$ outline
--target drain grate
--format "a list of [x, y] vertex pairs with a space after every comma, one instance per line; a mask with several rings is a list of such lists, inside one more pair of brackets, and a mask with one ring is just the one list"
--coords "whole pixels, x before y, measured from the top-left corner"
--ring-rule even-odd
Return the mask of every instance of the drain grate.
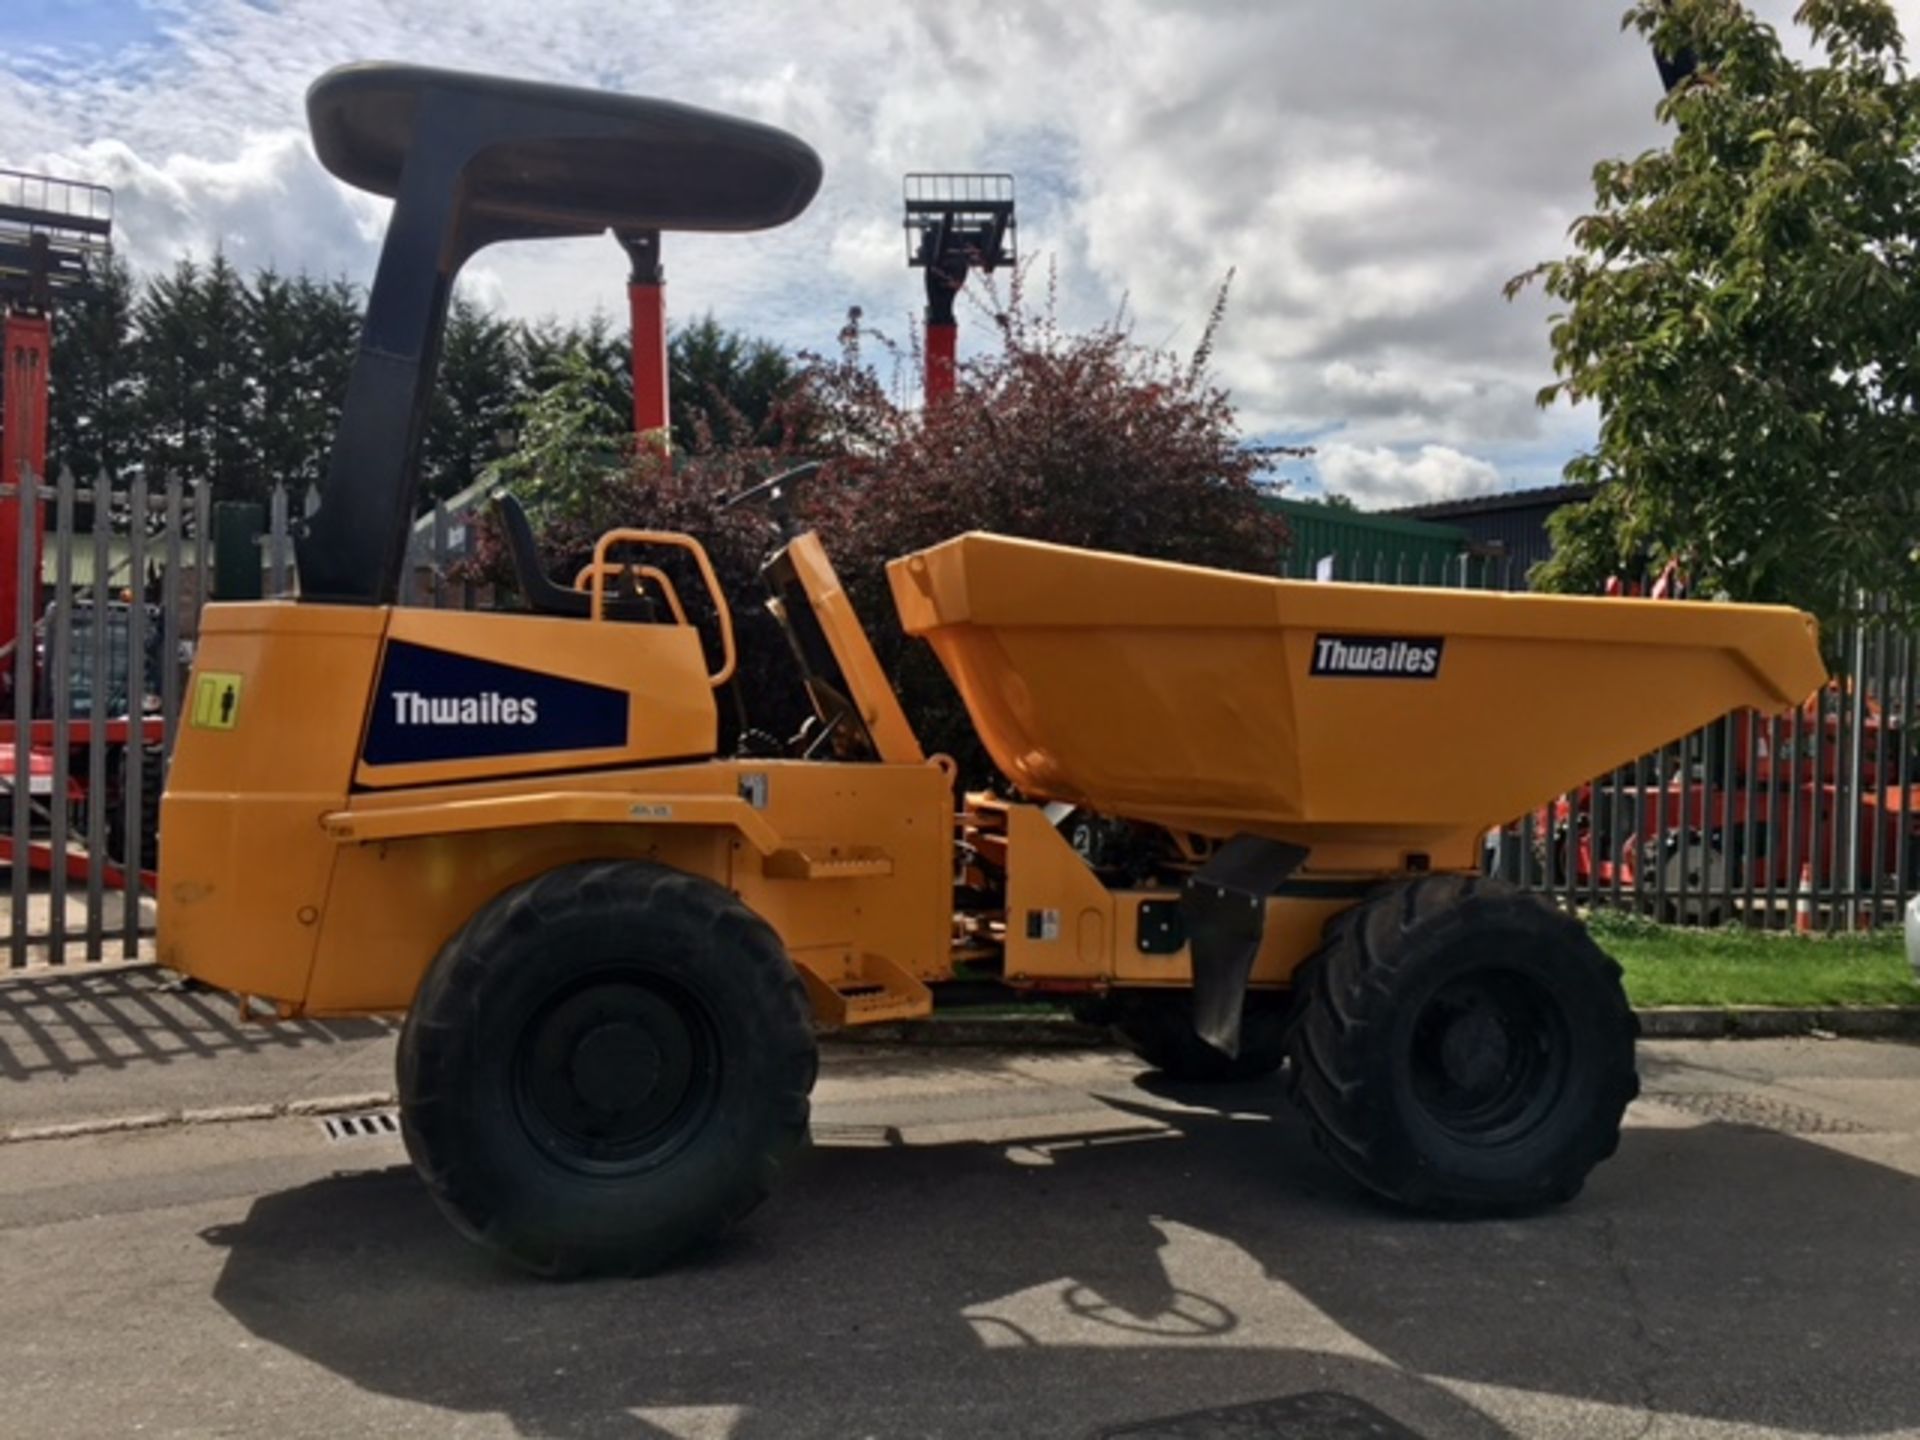
[[329, 1142], [336, 1143], [392, 1137], [398, 1137], [400, 1133], [396, 1110], [391, 1108], [327, 1116], [320, 1123]]
[[1238, 1406], [1179, 1415], [1100, 1432], [1098, 1440], [1421, 1440], [1420, 1436], [1362, 1400], [1335, 1392], [1314, 1392]]

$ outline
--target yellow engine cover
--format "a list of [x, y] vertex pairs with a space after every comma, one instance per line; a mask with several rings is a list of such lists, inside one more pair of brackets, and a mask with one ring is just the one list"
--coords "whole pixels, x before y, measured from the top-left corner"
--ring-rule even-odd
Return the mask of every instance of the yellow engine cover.
[[323, 829], [323, 817], [347, 808], [352, 793], [514, 776], [541, 776], [711, 757], [717, 742], [717, 714], [698, 635], [688, 626], [589, 623], [548, 617], [268, 602], [208, 605], [162, 809], [159, 958], [219, 987], [283, 999], [304, 996], [332, 880], [337, 842]]

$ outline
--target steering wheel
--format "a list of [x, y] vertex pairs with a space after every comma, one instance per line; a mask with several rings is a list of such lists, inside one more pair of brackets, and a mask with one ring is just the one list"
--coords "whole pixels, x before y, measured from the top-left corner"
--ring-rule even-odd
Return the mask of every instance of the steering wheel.
[[822, 462], [810, 461], [777, 474], [730, 497], [720, 505], [722, 511], [746, 504], [765, 500], [784, 539], [793, 539], [793, 528], [790, 509], [791, 493], [797, 486], [814, 478], [822, 467]]

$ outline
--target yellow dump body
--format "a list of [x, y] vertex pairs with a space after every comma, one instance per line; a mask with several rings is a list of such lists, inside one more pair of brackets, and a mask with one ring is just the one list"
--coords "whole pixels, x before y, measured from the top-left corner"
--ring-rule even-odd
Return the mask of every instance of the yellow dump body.
[[1105, 813], [1215, 837], [1249, 830], [1312, 845], [1444, 847], [1739, 707], [1795, 706], [1825, 680], [1813, 619], [1790, 608], [1528, 595], [1276, 580], [973, 533], [892, 562], [889, 576], [905, 630], [929, 641], [958, 688], [995, 763], [1028, 797], [1083, 804]]

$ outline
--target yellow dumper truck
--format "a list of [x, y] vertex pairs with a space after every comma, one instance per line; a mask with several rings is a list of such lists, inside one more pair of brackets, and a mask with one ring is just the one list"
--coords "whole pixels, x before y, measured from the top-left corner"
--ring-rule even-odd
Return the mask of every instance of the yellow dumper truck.
[[[818, 717], [811, 746], [787, 758], [720, 754], [715, 693], [734, 669], [732, 609], [696, 536], [636, 529], [609, 532], [572, 586], [540, 574], [522, 516], [507, 508], [526, 611], [464, 614], [396, 606], [423, 417], [453, 278], [467, 256], [498, 240], [668, 229], [735, 231], [778, 225], [804, 209], [821, 179], [816, 155], [785, 132], [668, 103], [408, 67], [364, 65], [328, 73], [308, 97], [316, 150], [337, 176], [395, 201], [321, 508], [300, 541], [300, 599], [207, 607], [192, 683], [219, 696], [180, 730], [162, 813], [161, 961], [284, 1017], [405, 1012], [397, 1079], [404, 1137], [424, 1182], [459, 1229], [522, 1266], [548, 1275], [649, 1270], [752, 1210], [806, 1137], [818, 1030], [927, 1016], [956, 972], [1103, 1005], [1146, 1059], [1189, 1079], [1285, 1072], [1325, 1151], [1363, 1185], [1402, 1204], [1445, 1213], [1507, 1212], [1566, 1200], [1613, 1147], [1635, 1090], [1634, 1025], [1614, 967], [1572, 918], [1476, 875], [1481, 832], [1550, 794], [1737, 707], [1794, 705], [1824, 679], [1811, 620], [1793, 610], [1302, 584], [967, 533], [889, 566], [903, 626], [935, 649], [1007, 783], [1003, 794], [956, 795], [952, 763], [924, 753], [816, 536], [797, 535], [771, 558], [765, 576]], [[1127, 839], [1093, 860], [1051, 818], [1062, 807]], [[673, 549], [708, 593], [682, 597], [658, 557]], [[1518, 740], [1500, 722], [1523, 702], [1534, 721]]]

